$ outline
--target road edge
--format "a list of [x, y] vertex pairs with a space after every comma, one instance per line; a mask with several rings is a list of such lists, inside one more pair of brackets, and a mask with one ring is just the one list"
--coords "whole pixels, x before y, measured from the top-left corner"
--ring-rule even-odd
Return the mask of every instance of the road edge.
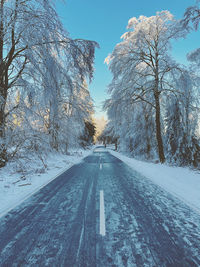
[[[172, 191], [167, 190], [165, 187], [157, 183], [149, 177], [145, 175], [141, 172], [137, 170], [132, 166], [125, 161], [122, 157], [118, 156], [115, 152], [119, 153], [120, 154], [124, 157], [130, 158], [126, 155], [124, 155], [124, 154], [117, 151], [113, 151], [112, 149], [108, 149], [108, 150], [111, 154], [112, 155], [119, 159], [125, 164], [133, 170], [137, 172], [139, 174], [144, 177], [163, 190], [169, 194], [176, 198], [189, 208], [193, 210], [195, 213], [200, 214], [200, 208], [198, 207], [194, 204], [189, 201], [177, 193]], [[113, 152], [115, 153], [112, 153]]]
[[90, 153], [89, 153], [85, 156], [80, 158], [80, 160], [79, 160], [74, 163], [70, 164], [59, 172], [59, 173], [54, 176], [49, 180], [43, 184], [34, 189], [31, 193], [28, 193], [28, 194], [18, 201], [12, 206], [11, 207], [0, 212], [0, 220], [3, 217], [12, 210], [14, 209], [21, 204], [26, 200], [43, 188], [53, 181], [54, 180], [64, 173], [72, 167], [78, 164], [85, 158], [91, 154], [93, 153], [93, 149], [91, 149]]

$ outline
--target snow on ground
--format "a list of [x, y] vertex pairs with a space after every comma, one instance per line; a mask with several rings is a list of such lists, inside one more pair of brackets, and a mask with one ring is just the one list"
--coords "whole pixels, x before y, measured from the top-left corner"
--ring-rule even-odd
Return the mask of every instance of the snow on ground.
[[[37, 160], [32, 159], [29, 163], [31, 172], [26, 171], [25, 175], [19, 167], [16, 170], [16, 163], [11, 163], [6, 166], [0, 170], [0, 218], [10, 210], [18, 205], [22, 202], [40, 189], [54, 179], [60, 174], [68, 169], [73, 165], [81, 161], [85, 157], [91, 153], [92, 153], [92, 150], [81, 150], [77, 151], [71, 151], [70, 155], [56, 154], [49, 155], [45, 163], [47, 167], [45, 171], [43, 164]], [[21, 167], [23, 168], [23, 163]], [[27, 166], [25, 166], [27, 170]]]
[[191, 170], [189, 168], [177, 167], [173, 167], [165, 165], [146, 162], [141, 161], [125, 156], [118, 152], [111, 150], [109, 150], [112, 154], [124, 162], [132, 168], [140, 173], [144, 176], [150, 179], [155, 183], [184, 202], [192, 208], [197, 212], [200, 213], [200, 172]]
[[[92, 153], [92, 150], [78, 150], [80, 151], [70, 153], [70, 155], [56, 154], [49, 155], [46, 163], [48, 166], [44, 173], [44, 167], [38, 165], [38, 161], [34, 161], [30, 162], [30, 167], [36, 170], [36, 172], [30, 171], [30, 173], [23, 174], [19, 169], [16, 170], [16, 164], [12, 163], [1, 169], [0, 170], [0, 217], [13, 208], [18, 205], [27, 198], [34, 193], [54, 179], [60, 174], [69, 168], [74, 164], [80, 162], [83, 158]], [[176, 196], [199, 213], [200, 213], [200, 172], [190, 170], [189, 168], [173, 167], [141, 161], [125, 156], [118, 152], [111, 150], [109, 150], [112, 154], [124, 162], [132, 168], [151, 180], [167, 191]], [[102, 147], [102, 151], [108, 150]]]

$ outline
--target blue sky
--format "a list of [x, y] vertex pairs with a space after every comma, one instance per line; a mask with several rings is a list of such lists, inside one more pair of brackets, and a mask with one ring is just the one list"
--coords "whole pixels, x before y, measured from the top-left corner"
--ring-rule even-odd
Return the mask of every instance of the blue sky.
[[[108, 97], [106, 93], [107, 86], [111, 81], [112, 77], [104, 60], [107, 55], [112, 52], [116, 44], [120, 42], [121, 35], [125, 32], [128, 21], [131, 17], [137, 17], [141, 15], [150, 16], [155, 15], [156, 11], [168, 10], [178, 19], [182, 18], [184, 12], [187, 7], [194, 4], [196, 0], [67, 0], [65, 4], [61, 1], [57, 2], [57, 11], [65, 27], [73, 38], [82, 38], [97, 41], [101, 48], [96, 50], [95, 69], [94, 79], [90, 86], [91, 95], [95, 102], [96, 115], [100, 117], [103, 113], [101, 111], [102, 102]], [[173, 43], [173, 47], [172, 54], [179, 63], [186, 64], [186, 54], [196, 48], [200, 47], [200, 32], [192, 32], [186, 39], [177, 41]]]

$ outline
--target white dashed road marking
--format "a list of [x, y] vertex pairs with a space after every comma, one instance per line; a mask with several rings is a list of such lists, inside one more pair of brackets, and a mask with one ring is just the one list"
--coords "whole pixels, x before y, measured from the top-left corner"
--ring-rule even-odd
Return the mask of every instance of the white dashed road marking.
[[106, 232], [105, 223], [105, 215], [104, 200], [104, 191], [102, 190], [100, 190], [100, 235], [105, 236]]

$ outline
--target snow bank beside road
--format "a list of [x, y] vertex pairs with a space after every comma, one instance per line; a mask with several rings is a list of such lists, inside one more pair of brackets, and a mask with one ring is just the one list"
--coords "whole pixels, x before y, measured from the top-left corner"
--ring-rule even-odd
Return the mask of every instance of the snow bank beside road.
[[[71, 155], [55, 154], [49, 155], [46, 163], [48, 167], [44, 173], [31, 173], [30, 175], [26, 175], [24, 180], [22, 173], [17, 173], [15, 169], [15, 164], [13, 163], [8, 164], [8, 165], [0, 170], [0, 218], [9, 211], [18, 205], [33, 194], [60, 175], [62, 173], [68, 169], [73, 165], [80, 162], [83, 158], [89, 155], [93, 151], [89, 150], [80, 150], [78, 151], [74, 151], [69, 154]], [[36, 162], [35, 164], [33, 160], [31, 167], [37, 169]]]
[[166, 166], [166, 165], [150, 163], [137, 160], [125, 156], [117, 152], [110, 150], [111, 154], [112, 154], [124, 162], [132, 168], [146, 177], [150, 179], [155, 183], [184, 202], [200, 214], [200, 172], [194, 171], [187, 168]]

